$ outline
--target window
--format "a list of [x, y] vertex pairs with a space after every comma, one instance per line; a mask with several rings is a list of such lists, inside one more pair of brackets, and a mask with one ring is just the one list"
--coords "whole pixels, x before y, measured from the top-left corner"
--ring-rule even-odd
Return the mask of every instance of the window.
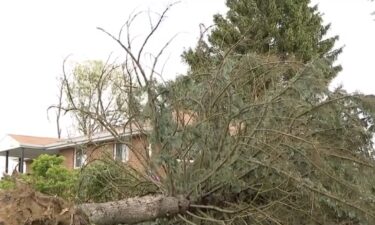
[[114, 159], [120, 161], [125, 162], [129, 160], [129, 149], [127, 145], [122, 143], [116, 143], [114, 147]]
[[85, 153], [83, 149], [77, 149], [76, 147], [74, 154], [74, 168], [78, 168], [82, 167], [85, 163], [87, 158]]

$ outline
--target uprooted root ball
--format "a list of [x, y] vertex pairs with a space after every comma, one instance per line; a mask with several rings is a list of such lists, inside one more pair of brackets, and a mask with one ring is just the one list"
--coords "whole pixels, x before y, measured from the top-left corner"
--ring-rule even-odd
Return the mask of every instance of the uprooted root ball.
[[25, 184], [17, 183], [16, 188], [9, 190], [0, 190], [0, 225], [84, 225], [89, 224], [87, 217], [83, 213], [61, 199], [57, 197], [44, 195], [44, 194], [37, 192]]

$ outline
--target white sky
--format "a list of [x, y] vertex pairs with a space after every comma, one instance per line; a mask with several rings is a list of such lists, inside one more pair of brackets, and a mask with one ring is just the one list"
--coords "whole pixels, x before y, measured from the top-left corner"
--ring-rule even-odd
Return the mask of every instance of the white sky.
[[[56, 136], [56, 130], [52, 112], [49, 121], [47, 117], [47, 107], [57, 102], [57, 78], [62, 74], [62, 62], [65, 57], [72, 53], [71, 59], [77, 61], [96, 59], [105, 60], [111, 52], [117, 57], [119, 48], [111, 39], [96, 29], [97, 25], [111, 32], [117, 33], [132, 11], [147, 10], [147, 8], [160, 13], [171, 0], [66, 0], [62, 1], [40, 0], [14, 0], [10, 1], [0, 1], [0, 138], [6, 133], [10, 133], [45, 136]], [[331, 33], [340, 35], [338, 46], [346, 46], [338, 62], [343, 65], [344, 70], [334, 83], [342, 83], [348, 91], [358, 91], [375, 94], [375, 20], [375, 16], [370, 15], [375, 9], [375, 2], [363, 0], [315, 0], [324, 16], [325, 21], [332, 23]], [[185, 67], [181, 65], [180, 55], [184, 48], [195, 45], [199, 32], [199, 23], [212, 24], [212, 14], [219, 12], [225, 12], [224, 0], [183, 0], [173, 8], [159, 33], [160, 35], [152, 45], [159, 47], [170, 37], [175, 34], [180, 33], [176, 40], [166, 53], [169, 57], [164, 74], [170, 78], [179, 72], [183, 72]], [[148, 23], [138, 24], [135, 35], [149, 28]], [[0, 157], [0, 172], [3, 162]]]

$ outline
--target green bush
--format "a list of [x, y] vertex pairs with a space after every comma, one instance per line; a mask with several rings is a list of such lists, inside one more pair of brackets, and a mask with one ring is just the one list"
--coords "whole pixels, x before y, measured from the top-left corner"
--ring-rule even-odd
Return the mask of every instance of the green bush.
[[[58, 196], [68, 200], [75, 200], [79, 202], [101, 202], [112, 201], [129, 197], [140, 196], [150, 193], [156, 193], [157, 187], [149, 181], [143, 178], [134, 170], [130, 168], [123, 163], [108, 159], [103, 161], [96, 161], [84, 167], [80, 170], [73, 171], [69, 170], [63, 166], [64, 157], [52, 155], [41, 155], [32, 162], [31, 167], [31, 173], [28, 175], [22, 175], [18, 177], [33, 186], [37, 190], [46, 194]], [[10, 177], [6, 177], [0, 181], [0, 189], [9, 189], [15, 186], [14, 180]]]
[[8, 176], [3, 177], [0, 181], [0, 189], [5, 190], [11, 189], [15, 187], [15, 182]]
[[33, 175], [42, 177], [46, 177], [49, 170], [50, 169], [56, 167], [61, 167], [64, 160], [65, 159], [61, 156], [50, 155], [42, 154], [44, 155], [40, 155], [37, 159], [33, 160], [33, 162], [31, 165], [31, 167]]
[[41, 192], [52, 195], [56, 195], [62, 197], [66, 199], [72, 199], [75, 194], [75, 184], [77, 175], [75, 171], [71, 171], [64, 167], [63, 164], [64, 159], [62, 156], [48, 155], [42, 155], [33, 161], [31, 166], [32, 172], [30, 176], [25, 177], [23, 178], [33, 185], [35, 189]]

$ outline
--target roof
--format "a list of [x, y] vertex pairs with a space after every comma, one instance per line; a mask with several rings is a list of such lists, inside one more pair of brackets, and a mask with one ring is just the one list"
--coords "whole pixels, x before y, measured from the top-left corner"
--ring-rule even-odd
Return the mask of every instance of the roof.
[[43, 145], [41, 146], [47, 145], [61, 141], [63, 140], [61, 139], [49, 137], [45, 137], [29, 136], [25, 135], [7, 134], [22, 145]]
[[[74, 137], [63, 140], [59, 142], [55, 142], [45, 146], [47, 150], [50, 150], [61, 149], [78, 145], [90, 143], [88, 142], [98, 142], [107, 141], [115, 139], [115, 138], [112, 134], [107, 131], [103, 131], [103, 132], [96, 133], [91, 136], [92, 137], [82, 136]], [[127, 130], [129, 129], [118, 132], [118, 135], [123, 136], [128, 136], [135, 135], [143, 133], [140, 129], [130, 130]]]
[[[49, 137], [43, 137], [23, 135], [7, 134], [4, 138], [0, 139], [0, 152], [7, 151], [12, 149], [21, 148], [38, 149], [42, 149], [47, 151], [61, 149], [74, 146], [88, 143], [93, 142], [99, 142], [111, 140], [116, 139], [110, 132], [106, 131], [102, 131], [94, 134], [90, 136], [84, 136], [72, 137], [64, 139], [55, 138]], [[117, 134], [121, 136], [129, 136], [144, 133], [146, 128], [148, 127], [142, 128], [133, 124], [125, 129], [116, 129]]]
[[[26, 158], [35, 158], [41, 154], [46, 153], [46, 146], [52, 143], [59, 143], [61, 140], [57, 138], [45, 137], [40, 137], [21, 135], [9, 134], [0, 139], [0, 156], [4, 156], [9, 154], [10, 157], [20, 157], [24, 156]], [[49, 151], [53, 154], [57, 151]]]
[[[58, 153], [58, 150], [84, 144], [97, 142], [110, 141], [115, 139], [114, 135], [107, 131], [96, 133], [90, 136], [84, 136], [74, 137], [63, 139], [48, 137], [41, 137], [24, 135], [8, 134], [2, 138], [0, 138], [0, 156], [8, 155], [11, 157], [16, 157], [35, 158], [41, 154], [47, 153], [54, 154]], [[131, 124], [131, 125], [125, 128], [121, 129], [119, 128], [114, 131], [118, 134], [115, 134], [123, 137], [128, 136], [143, 134], [147, 132], [148, 126], [140, 127], [135, 124]]]

